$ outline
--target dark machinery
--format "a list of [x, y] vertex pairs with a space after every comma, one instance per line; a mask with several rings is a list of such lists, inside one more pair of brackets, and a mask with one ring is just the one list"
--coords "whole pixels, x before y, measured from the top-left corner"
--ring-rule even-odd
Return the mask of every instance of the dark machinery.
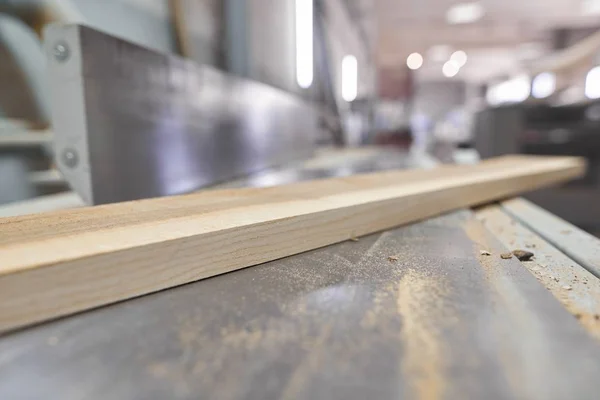
[[475, 146], [483, 159], [504, 154], [576, 155], [585, 157], [588, 162], [588, 173], [584, 178], [557, 188], [538, 191], [526, 196], [531, 200], [575, 224], [591, 232], [600, 232], [600, 209], [597, 205], [600, 198], [600, 102], [563, 106], [535, 105], [514, 105], [491, 108], [482, 111], [476, 116], [475, 127]]

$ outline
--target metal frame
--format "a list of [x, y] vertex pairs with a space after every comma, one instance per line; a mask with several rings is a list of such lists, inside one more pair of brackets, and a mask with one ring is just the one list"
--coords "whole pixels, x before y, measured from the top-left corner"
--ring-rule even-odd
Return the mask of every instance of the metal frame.
[[80, 25], [54, 24], [47, 31], [45, 45], [48, 58], [53, 111], [52, 117], [56, 140], [58, 166], [72, 186], [89, 205], [190, 192], [201, 187], [252, 173], [273, 166], [309, 157], [314, 149], [318, 127], [317, 114], [311, 106], [290, 94], [263, 84], [232, 76], [207, 66], [200, 66], [176, 56], [158, 53]]

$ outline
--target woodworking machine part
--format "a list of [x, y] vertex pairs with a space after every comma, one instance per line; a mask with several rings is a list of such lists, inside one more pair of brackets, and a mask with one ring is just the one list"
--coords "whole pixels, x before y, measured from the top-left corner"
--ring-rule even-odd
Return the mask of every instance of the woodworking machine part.
[[54, 24], [47, 29], [45, 40], [52, 100], [52, 116], [58, 165], [68, 182], [87, 204], [98, 204], [191, 192], [201, 187], [245, 175], [277, 165], [309, 157], [313, 152], [318, 130], [317, 114], [312, 107], [297, 97], [269, 86], [226, 74], [209, 66], [200, 66], [176, 56], [161, 54], [80, 25]]

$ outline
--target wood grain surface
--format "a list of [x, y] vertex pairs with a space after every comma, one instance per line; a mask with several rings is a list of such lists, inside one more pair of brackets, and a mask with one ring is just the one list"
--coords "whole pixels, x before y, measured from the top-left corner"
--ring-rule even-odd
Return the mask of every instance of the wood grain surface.
[[581, 159], [568, 157], [537, 157], [511, 156], [486, 161], [476, 166], [450, 166], [424, 171], [395, 171], [324, 180], [260, 189], [242, 189], [211, 191], [189, 195], [131, 202], [30, 216], [0, 219], [0, 332], [145, 294], [261, 263], [432, 216], [451, 210], [487, 202], [576, 177], [584, 174], [585, 164]]

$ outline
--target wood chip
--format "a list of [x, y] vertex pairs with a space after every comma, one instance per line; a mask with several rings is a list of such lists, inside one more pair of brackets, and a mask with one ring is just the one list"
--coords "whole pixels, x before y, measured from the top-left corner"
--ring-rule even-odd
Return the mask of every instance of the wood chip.
[[528, 251], [517, 249], [518, 250], [513, 250], [512, 253], [519, 261], [530, 261], [531, 259], [534, 255], [534, 253]]
[[513, 255], [511, 254], [513, 253], [504, 253], [499, 256], [503, 259], [511, 259]]
[[568, 285], [564, 285], [566, 286], [562, 286], [562, 289], [567, 290], [567, 291], [572, 290], [572, 287]]
[[399, 258], [396, 256], [389, 256], [388, 259], [391, 263], [392, 262], [398, 261]]
[[489, 256], [492, 254], [489, 251], [485, 250], [481, 250], [480, 253], [482, 255]]

